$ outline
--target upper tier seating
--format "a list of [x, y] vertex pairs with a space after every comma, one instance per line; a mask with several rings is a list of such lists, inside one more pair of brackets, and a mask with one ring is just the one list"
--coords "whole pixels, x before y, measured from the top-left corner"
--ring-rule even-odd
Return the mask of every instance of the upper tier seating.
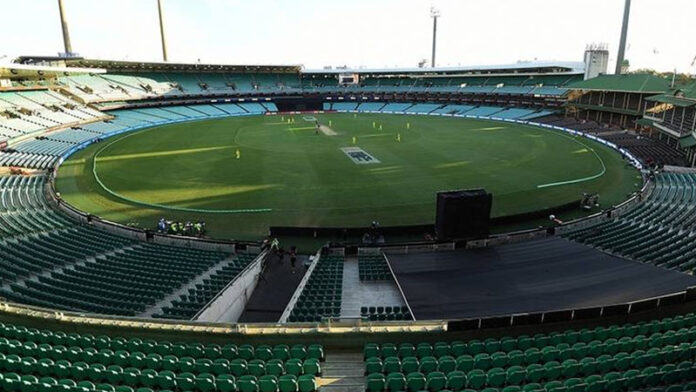
[[640, 261], [671, 269], [692, 273], [696, 270], [696, 235], [693, 230], [696, 226], [696, 214], [694, 209], [696, 204], [696, 174], [661, 173], [655, 177], [655, 188], [647, 199], [636, 208], [626, 214], [604, 222], [565, 234], [568, 238]]
[[[103, 134], [133, 127], [141, 127], [169, 121], [178, 121], [204, 118], [212, 116], [221, 116], [245, 114], [251, 113], [260, 114], [269, 111], [278, 111], [273, 103], [264, 103], [265, 107], [258, 103], [243, 103], [239, 105], [231, 103], [212, 105], [167, 106], [159, 108], [147, 108], [110, 111], [116, 118], [107, 122], [95, 122], [48, 133], [41, 136], [13, 146], [11, 150], [0, 152], [0, 166], [20, 166], [41, 169], [46, 169], [54, 165], [58, 158], [74, 147], [86, 141], [103, 137]], [[33, 127], [29, 127], [26, 132], [35, 132], [42, 128], [36, 123]], [[13, 119], [5, 122], [9, 126], [17, 126], [14, 121], [24, 121], [20, 119]], [[0, 125], [0, 136], [4, 128]], [[0, 118], [0, 124], [4, 122]]]

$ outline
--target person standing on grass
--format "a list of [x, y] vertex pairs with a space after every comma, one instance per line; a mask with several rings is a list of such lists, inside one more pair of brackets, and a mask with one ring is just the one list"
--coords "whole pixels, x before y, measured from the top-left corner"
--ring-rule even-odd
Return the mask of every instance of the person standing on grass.
[[289, 254], [290, 254], [290, 261], [292, 272], [292, 274], [295, 274], [296, 263], [297, 257], [297, 253], [296, 255], [297, 249], [295, 245], [291, 246]]

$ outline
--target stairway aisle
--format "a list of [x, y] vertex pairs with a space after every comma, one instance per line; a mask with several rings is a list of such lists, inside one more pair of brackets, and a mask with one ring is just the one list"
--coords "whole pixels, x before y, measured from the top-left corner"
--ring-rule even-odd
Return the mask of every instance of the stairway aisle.
[[380, 306], [404, 306], [405, 302], [398, 288], [393, 280], [383, 281], [360, 281], [359, 272], [359, 264], [356, 256], [346, 256], [344, 264], [342, 290], [341, 317], [348, 318], [358, 318], [362, 315], [360, 311], [361, 307]]
[[327, 352], [325, 361], [322, 365], [322, 376], [319, 382], [319, 392], [364, 392], [365, 388], [364, 363], [362, 352]]

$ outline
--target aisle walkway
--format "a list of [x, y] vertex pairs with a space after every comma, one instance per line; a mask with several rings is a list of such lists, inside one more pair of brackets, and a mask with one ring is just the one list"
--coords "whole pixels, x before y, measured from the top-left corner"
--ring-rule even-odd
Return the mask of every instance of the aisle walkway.
[[348, 318], [356, 318], [360, 317], [360, 308], [372, 306], [405, 306], [405, 302], [394, 281], [367, 281], [361, 282], [359, 279], [359, 267], [357, 257], [353, 256], [345, 259], [343, 274], [342, 301], [341, 306], [341, 317]]

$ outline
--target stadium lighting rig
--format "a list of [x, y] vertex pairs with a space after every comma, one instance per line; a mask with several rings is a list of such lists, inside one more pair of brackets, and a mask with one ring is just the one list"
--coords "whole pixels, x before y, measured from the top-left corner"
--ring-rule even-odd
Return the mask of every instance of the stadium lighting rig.
[[436, 58], [436, 45], [437, 25], [437, 21], [441, 14], [440, 10], [431, 5], [430, 12], [430, 17], [433, 18], [433, 31], [432, 50], [431, 63], [431, 67], [435, 68]]

